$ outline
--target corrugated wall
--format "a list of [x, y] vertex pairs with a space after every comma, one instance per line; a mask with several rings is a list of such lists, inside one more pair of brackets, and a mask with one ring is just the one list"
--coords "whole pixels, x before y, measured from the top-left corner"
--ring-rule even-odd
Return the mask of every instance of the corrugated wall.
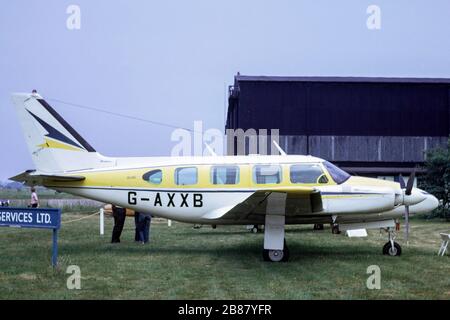
[[422, 163], [425, 159], [425, 151], [446, 144], [450, 131], [450, 85], [443, 83], [435, 83], [313, 82], [291, 81], [238, 81], [235, 85], [237, 94], [230, 96], [227, 123], [226, 127], [232, 129], [280, 129], [280, 145], [290, 154], [309, 154], [338, 162]]
[[239, 88], [239, 96], [234, 102], [234, 107], [229, 109], [228, 118], [234, 120], [228, 124], [230, 128], [263, 128], [268, 129], [279, 128], [282, 135], [326, 135], [349, 136], [449, 136], [449, 86], [445, 84], [389, 83], [333, 83], [249, 81], [238, 82]]
[[309, 154], [332, 161], [345, 162], [353, 161], [362, 162], [423, 162], [425, 159], [425, 151], [429, 150], [438, 146], [446, 145], [448, 137], [405, 137], [361, 136], [280, 136], [279, 140], [285, 151], [290, 154], [307, 154], [307, 138], [309, 141]]

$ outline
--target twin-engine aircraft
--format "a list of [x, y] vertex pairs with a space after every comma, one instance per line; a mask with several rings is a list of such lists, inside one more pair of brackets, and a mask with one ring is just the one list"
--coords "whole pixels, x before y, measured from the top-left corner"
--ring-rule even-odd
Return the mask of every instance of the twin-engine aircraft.
[[13, 93], [13, 100], [36, 169], [24, 172], [10, 179], [32, 185], [41, 185], [55, 190], [125, 207], [156, 216], [188, 223], [216, 225], [264, 225], [264, 240], [263, 257], [265, 261], [288, 261], [289, 253], [285, 239], [285, 224], [327, 224], [338, 225], [343, 230], [381, 228], [388, 231], [389, 239], [382, 252], [393, 256], [401, 254], [401, 246], [395, 242], [395, 221], [404, 214], [428, 212], [438, 207], [438, 200], [432, 195], [413, 186], [413, 176], [406, 186], [393, 182], [369, 178], [352, 176], [325, 160], [310, 156], [286, 155], [259, 156], [159, 157], [133, 158], [112, 158], [101, 155], [88, 143], [37, 93]]

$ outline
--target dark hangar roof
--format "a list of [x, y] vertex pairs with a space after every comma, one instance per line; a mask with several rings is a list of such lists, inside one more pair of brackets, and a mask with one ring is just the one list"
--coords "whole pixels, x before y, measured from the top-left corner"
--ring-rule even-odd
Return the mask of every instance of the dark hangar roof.
[[434, 84], [450, 84], [450, 78], [410, 78], [388, 77], [346, 77], [324, 76], [256, 76], [240, 75], [236, 75], [235, 78], [236, 81], [261, 81], [284, 82], [343, 82], [350, 83], [348, 82], [361, 83], [414, 83], [427, 84], [425, 83]]

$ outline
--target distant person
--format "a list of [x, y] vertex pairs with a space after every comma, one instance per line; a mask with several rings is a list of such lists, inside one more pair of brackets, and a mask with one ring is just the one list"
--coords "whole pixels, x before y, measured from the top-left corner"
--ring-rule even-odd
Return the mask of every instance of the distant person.
[[140, 212], [136, 211], [135, 211], [134, 215], [135, 227], [135, 242], [141, 242], [140, 233], [140, 226], [139, 222]]
[[112, 212], [114, 219], [114, 224], [111, 243], [120, 243], [120, 237], [124, 226], [126, 215], [126, 209], [118, 206], [112, 205]]
[[38, 208], [39, 206], [39, 201], [38, 196], [34, 187], [32, 187], [31, 190], [31, 197], [30, 206], [33, 208]]
[[147, 215], [137, 211], [135, 211], [135, 227], [136, 225], [135, 234], [135, 241], [140, 243], [145, 244], [149, 242], [149, 238], [151, 221], [151, 215]]
[[149, 242], [150, 230], [152, 215], [143, 215], [141, 214], [142, 223], [141, 232], [141, 238], [143, 239], [143, 243], [145, 244]]

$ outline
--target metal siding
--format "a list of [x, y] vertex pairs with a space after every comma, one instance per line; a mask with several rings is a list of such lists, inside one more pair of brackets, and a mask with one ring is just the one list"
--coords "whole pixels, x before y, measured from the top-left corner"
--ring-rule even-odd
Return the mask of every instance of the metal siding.
[[278, 129], [292, 131], [296, 128], [295, 132], [305, 132], [306, 125], [305, 108], [305, 85], [301, 83], [276, 83], [266, 82], [262, 83], [254, 82], [244, 82], [239, 84], [240, 91], [239, 96], [240, 103], [239, 104], [239, 127], [245, 129], [251, 128], [260, 129]]
[[[389, 168], [396, 172], [406, 172], [416, 165], [423, 163], [427, 150], [446, 145], [450, 131], [450, 83], [431, 79], [407, 81], [401, 80], [377, 81], [373, 78], [368, 81], [345, 80], [333, 81], [317, 81], [307, 78], [298, 81], [279, 79], [272, 81], [266, 78], [262, 81], [256, 79], [241, 81], [237, 78], [235, 85], [236, 90], [229, 100], [227, 120], [227, 128], [236, 129], [280, 129], [279, 144], [289, 154], [309, 154], [333, 161], [338, 164], [358, 168], [367, 166], [390, 174]], [[267, 141], [269, 154], [272, 141]]]
[[262, 128], [268, 129], [279, 128], [281, 134], [290, 135], [324, 135], [397, 136], [447, 136], [449, 132], [449, 92], [448, 85], [438, 84], [403, 83], [335, 83], [321, 82], [317, 83], [297, 82], [244, 81], [239, 83], [239, 101], [237, 110], [232, 111], [237, 114], [236, 126], [244, 129], [253, 128], [257, 129]]

